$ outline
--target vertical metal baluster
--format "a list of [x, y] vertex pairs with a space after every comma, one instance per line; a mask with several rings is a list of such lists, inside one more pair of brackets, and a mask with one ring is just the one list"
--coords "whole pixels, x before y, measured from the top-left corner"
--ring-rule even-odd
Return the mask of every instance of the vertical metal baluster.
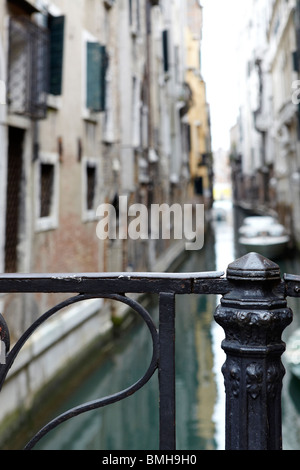
[[160, 420], [160, 450], [175, 450], [176, 446], [175, 415], [175, 294], [171, 293], [161, 293], [159, 301], [159, 338], [160, 342], [159, 365], [159, 378]]

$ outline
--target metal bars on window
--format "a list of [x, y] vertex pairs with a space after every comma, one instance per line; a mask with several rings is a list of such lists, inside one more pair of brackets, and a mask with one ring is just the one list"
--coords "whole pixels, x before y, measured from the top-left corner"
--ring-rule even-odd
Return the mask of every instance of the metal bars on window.
[[21, 16], [19, 17], [11, 17], [9, 27], [9, 57], [7, 98], [9, 109], [11, 113], [27, 116], [33, 119], [42, 119], [46, 117], [47, 105], [47, 98], [49, 75], [49, 34], [48, 30], [41, 27], [31, 21], [26, 17]]

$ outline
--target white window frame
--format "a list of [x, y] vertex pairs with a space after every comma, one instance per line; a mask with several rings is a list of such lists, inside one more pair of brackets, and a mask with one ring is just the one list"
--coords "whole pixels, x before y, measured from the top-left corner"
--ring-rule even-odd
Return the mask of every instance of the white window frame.
[[[59, 155], [56, 153], [51, 153], [41, 152], [38, 159], [35, 163], [35, 230], [38, 232], [46, 231], [56, 229], [59, 224]], [[45, 217], [40, 217], [41, 205], [41, 173], [40, 168], [42, 164], [48, 164], [53, 165], [54, 169], [53, 194], [52, 195], [51, 202], [50, 215]]]
[[87, 43], [92, 42], [99, 43], [99, 40], [88, 31], [83, 29], [82, 36], [82, 76], [82, 119], [97, 123], [98, 121], [98, 115], [99, 113], [92, 111], [86, 107], [87, 99]]

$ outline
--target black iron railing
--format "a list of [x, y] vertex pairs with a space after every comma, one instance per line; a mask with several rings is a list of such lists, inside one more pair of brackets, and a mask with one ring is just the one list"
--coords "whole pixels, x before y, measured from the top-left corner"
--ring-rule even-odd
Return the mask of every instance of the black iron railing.
[[[222, 272], [214, 272], [179, 274], [131, 273], [107, 274], [54, 274], [40, 275], [8, 274], [0, 276], [0, 293], [47, 293], [53, 292], [74, 294], [70, 298], [55, 306], [35, 321], [10, 350], [9, 330], [1, 316], [0, 337], [6, 347], [5, 363], [0, 365], [0, 386], [2, 386], [9, 371], [22, 347], [39, 326], [62, 309], [75, 303], [94, 298], [114, 299], [132, 308], [146, 323], [152, 339], [152, 359], [143, 377], [130, 387], [113, 395], [81, 405], [62, 414], [42, 428], [24, 448], [32, 449], [41, 438], [61, 423], [84, 412], [99, 408], [124, 399], [143, 387], [156, 371], [158, 371], [160, 423], [160, 450], [175, 450], [175, 342], [175, 295], [187, 294], [222, 295], [221, 301], [215, 312], [215, 319], [224, 329], [226, 335], [222, 345], [227, 357], [223, 369], [226, 397], [226, 450], [246, 449], [267, 450], [282, 448], [281, 417], [281, 392], [284, 369], [280, 358], [286, 347], [281, 338], [282, 332], [292, 320], [292, 311], [287, 307], [286, 296], [300, 296], [300, 276], [285, 275], [281, 280], [279, 267], [271, 261], [255, 253], [250, 253], [228, 266], [226, 278]], [[146, 293], [159, 295], [159, 326], [155, 325], [150, 315], [137, 301], [124, 294]]]

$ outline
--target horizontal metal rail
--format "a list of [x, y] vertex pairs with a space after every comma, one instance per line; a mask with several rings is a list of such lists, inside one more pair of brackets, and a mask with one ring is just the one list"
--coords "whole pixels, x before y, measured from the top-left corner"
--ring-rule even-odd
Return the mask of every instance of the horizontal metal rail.
[[[223, 294], [229, 289], [227, 280], [222, 278], [225, 272], [216, 272], [188, 273], [177, 274], [159, 273], [85, 273], [69, 274], [71, 273], [34, 274], [6, 274], [0, 275], [0, 293], [22, 293], [27, 292], [36, 293], [40, 292], [47, 293], [53, 292], [70, 293], [79, 293], [83, 292], [91, 294], [98, 293], [149, 293], [172, 292], [178, 294], [201, 293], [210, 294], [212, 289], [219, 294]], [[205, 281], [213, 281], [213, 285], [209, 282]]]
[[[157, 370], [159, 381], [160, 438], [160, 450], [175, 450], [176, 445], [175, 420], [175, 301], [176, 295], [187, 294], [222, 295], [221, 302], [215, 313], [215, 320], [224, 328], [226, 336], [222, 346], [228, 356], [223, 368], [226, 396], [226, 449], [281, 449], [281, 389], [283, 370], [280, 357], [284, 350], [284, 344], [280, 338], [282, 331], [292, 320], [292, 313], [286, 304], [286, 296], [300, 296], [300, 276], [286, 275], [281, 279], [278, 266], [260, 255], [252, 253], [229, 265], [226, 278], [223, 271], [172, 274], [166, 273], [98, 273], [4, 274], [0, 275], [0, 293], [64, 293], [73, 295], [41, 315], [26, 331], [10, 350], [10, 334], [4, 318], [0, 315], [0, 338], [6, 345], [6, 364], [0, 364], [0, 387], [2, 387], [8, 372], [25, 343], [43, 323], [66, 307], [89, 299], [102, 298], [115, 300], [129, 306], [145, 322], [152, 340], [152, 357], [148, 368], [140, 379], [128, 388], [117, 393], [71, 409], [44, 426], [24, 448], [32, 449], [41, 438], [61, 423], [84, 412], [99, 408], [124, 399], [143, 387]], [[159, 294], [159, 325], [155, 325], [153, 319], [141, 304], [125, 294]]]

